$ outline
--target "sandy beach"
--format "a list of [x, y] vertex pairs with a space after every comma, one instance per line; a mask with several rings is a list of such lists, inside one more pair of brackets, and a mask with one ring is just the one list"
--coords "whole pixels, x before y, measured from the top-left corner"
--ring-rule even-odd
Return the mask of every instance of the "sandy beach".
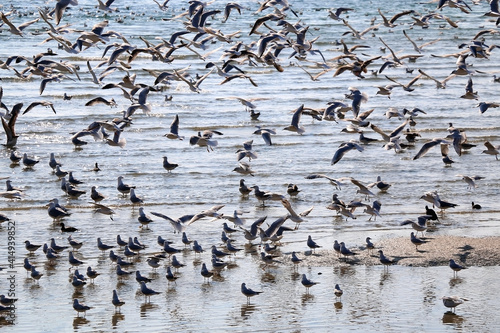
[[325, 266], [334, 265], [341, 261], [345, 261], [350, 264], [361, 265], [381, 265], [378, 259], [378, 250], [383, 250], [385, 255], [389, 258], [396, 261], [397, 265], [422, 267], [439, 266], [447, 266], [451, 258], [467, 267], [478, 266], [495, 266], [500, 265], [500, 237], [463, 237], [444, 235], [427, 235], [421, 239], [427, 241], [427, 243], [420, 245], [417, 252], [409, 237], [402, 237], [385, 239], [375, 244], [375, 249], [370, 252], [365, 248], [350, 249], [358, 255], [346, 259], [340, 259], [334, 249], [318, 251], [314, 254], [308, 253], [307, 266]]

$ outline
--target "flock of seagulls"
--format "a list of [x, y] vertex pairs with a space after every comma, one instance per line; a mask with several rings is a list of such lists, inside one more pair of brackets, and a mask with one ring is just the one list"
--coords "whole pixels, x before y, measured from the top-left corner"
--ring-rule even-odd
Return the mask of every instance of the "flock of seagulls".
[[[57, 55], [51, 49], [34, 56], [14, 55], [0, 62], [0, 68], [19, 80], [40, 80], [39, 97], [64, 80], [87, 80], [100, 89], [117, 92], [114, 98], [96, 96], [82, 104], [87, 108], [126, 106], [120, 117], [94, 121], [67, 137], [77, 152], [90, 144], [85, 137], [108, 144], [105, 149], [125, 150], [128, 144], [126, 138], [134, 130], [133, 118], [150, 115], [157, 111], [150, 97], [162, 93], [162, 88], [176, 83], [193, 93], [194, 98], [202, 97], [207, 78], [218, 75], [222, 85], [232, 84], [238, 79], [248, 84], [249, 89], [259, 87], [258, 68], [263, 67], [277, 75], [297, 65], [314, 83], [329, 73], [335, 77], [353, 75], [356, 80], [367, 80], [370, 73], [385, 83], [376, 86], [378, 98], [393, 99], [397, 88], [408, 94], [431, 81], [440, 89], [446, 89], [448, 82], [466, 77], [465, 94], [458, 98], [478, 101], [479, 114], [492, 113], [499, 103], [479, 100], [481, 95], [474, 87], [473, 79], [484, 73], [474, 69], [471, 60], [477, 63], [494, 57], [496, 45], [489, 46], [497, 32], [498, 20], [471, 38], [470, 44], [458, 46], [455, 65], [445, 79], [437, 79], [421, 70], [407, 82], [405, 77], [380, 74], [405, 67], [406, 74], [413, 72], [408, 63], [417, 63], [430, 47], [439, 45], [441, 37], [424, 42], [413, 38], [412, 29], [428, 29], [437, 21], [450, 29], [457, 29], [462, 23], [442, 14], [456, 10], [470, 16], [482, 3], [478, 0], [473, 9], [463, 1], [441, 1], [425, 15], [408, 9], [388, 18], [380, 8], [370, 27], [358, 31], [356, 20], [348, 17], [356, 12], [356, 8], [340, 8], [328, 10], [328, 18], [344, 25], [347, 31], [338, 43], [341, 55], [329, 60], [312, 29], [300, 20], [300, 11], [286, 1], [263, 1], [255, 13], [258, 17], [247, 30], [226, 33], [213, 27], [234, 20], [250, 9], [236, 3], [229, 3], [223, 8], [213, 2], [189, 1], [183, 13], [167, 20], [181, 20], [184, 29], [159, 42], [151, 42], [142, 37], [143, 47], [134, 46], [121, 32], [106, 29], [113, 24], [107, 19], [96, 24], [88, 31], [71, 29], [70, 18], [81, 7], [77, 0], [60, 0], [50, 8], [37, 8], [36, 19], [23, 23], [17, 22], [23, 17], [16, 8], [1, 8], [0, 17], [4, 25], [3, 38], [23, 38], [35, 32], [47, 38], [42, 42], [57, 45], [60, 51], [76, 57], [104, 47], [100, 62], [86, 60], [87, 71], [69, 61], [49, 60]], [[238, 190], [241, 197], [256, 202], [263, 211], [270, 205], [283, 205], [282, 215], [265, 226], [266, 215], [249, 224], [249, 211], [236, 209], [229, 213], [224, 211], [225, 204], [174, 218], [156, 211], [149, 211], [147, 191], [139, 186], [127, 184], [123, 175], [117, 175], [116, 194], [126, 199], [137, 218], [137, 227], [144, 231], [167, 220], [184, 246], [184, 250], [158, 235], [158, 244], [142, 244], [136, 237], [123, 241], [118, 234], [116, 245], [107, 244], [97, 236], [95, 251], [101, 251], [115, 267], [117, 281], [124, 281], [134, 275], [146, 304], [163, 292], [147, 286], [153, 279], [140, 273], [135, 264], [143, 257], [153, 272], [165, 267], [165, 282], [174, 285], [183, 277], [179, 273], [186, 265], [177, 259], [176, 254], [192, 251], [194, 257], [203, 256], [199, 278], [207, 284], [241, 259], [240, 253], [251, 252], [265, 272], [277, 266], [289, 264], [298, 270], [307, 265], [307, 258], [301, 258], [298, 250], [284, 255], [277, 251], [290, 233], [299, 233], [299, 226], [310, 219], [314, 206], [298, 214], [293, 207], [305, 193], [297, 184], [288, 183], [286, 193], [264, 190], [266, 186], [257, 184], [260, 170], [252, 169], [252, 162], [264, 155], [249, 137], [235, 153], [237, 166], [233, 170], [240, 177], [252, 177], [254, 185], [249, 186], [245, 178], [240, 178]], [[469, 141], [465, 130], [451, 125], [438, 137], [423, 139], [428, 134], [417, 130], [417, 119], [429, 113], [416, 107], [400, 110], [391, 106], [385, 114], [386, 119], [397, 118], [399, 123], [387, 131], [376, 125], [374, 109], [365, 110], [370, 104], [369, 93], [350, 85], [344, 98], [330, 102], [321, 110], [303, 104], [292, 110], [289, 125], [278, 130], [259, 126], [252, 134], [260, 135], [266, 146], [276, 146], [280, 135], [307, 136], [303, 117], [310, 117], [315, 122], [346, 124], [342, 132], [359, 138], [344, 141], [332, 150], [333, 156], [329, 166], [338, 170], [346, 159], [382, 148], [399, 154], [417, 149], [410, 162], [417, 163], [431, 158], [433, 148], [438, 147], [445, 167], [449, 168], [477, 145], [485, 145], [481, 154], [499, 156], [500, 148], [492, 143], [494, 139]], [[48, 277], [38, 266], [43, 262], [38, 252], [42, 248], [48, 266], [59, 266], [66, 257], [73, 287], [83, 291], [88, 284], [98, 284], [103, 275], [78, 257], [91, 251], [88, 244], [76, 239], [78, 234], [89, 231], [67, 224], [73, 213], [54, 198], [47, 202], [47, 215], [67, 238], [68, 246], [57, 245], [54, 237], [44, 245], [25, 239], [26, 255], [23, 266], [36, 285]], [[322, 173], [311, 173], [303, 177], [308, 180], [327, 179], [335, 191], [327, 208], [346, 221], [360, 218], [360, 210], [373, 222], [384, 218], [385, 194], [394, 186], [380, 177], [370, 183], [348, 176], [334, 178]], [[9, 153], [12, 167], [21, 163], [26, 170], [36, 170], [41, 160], [25, 153], [18, 155], [17, 148], [25, 149], [26, 134], [16, 132], [16, 122], [43, 106], [56, 115], [57, 101], [33, 101], [23, 111], [24, 103], [20, 102], [9, 107], [2, 102], [17, 99], [5, 82], [0, 89], [1, 119], [5, 135], [4, 145]], [[75, 178], [76, 171], [66, 171], [52, 152], [48, 162], [64, 196], [73, 201], [90, 197], [92, 211], [112, 217], [116, 214], [95, 183], [87, 192], [85, 182]], [[190, 73], [190, 66], [166, 71], [146, 71], [151, 76], [140, 83], [136, 75], [127, 74], [119, 83], [105, 83], [106, 77], [116, 71], [128, 72], [140, 58], [175, 65], [181, 49], [205, 64], [205, 73]], [[323, 255], [321, 250], [332, 246], [341, 263], [349, 264], [364, 251], [370, 253], [377, 248], [379, 262], [386, 273], [398, 260], [391, 259], [367, 237], [363, 249], [346, 246], [345, 242], [335, 240], [333, 245], [321, 244], [310, 235], [303, 242], [310, 250], [309, 256]], [[182, 125], [183, 116], [176, 113], [164, 138], [200, 147], [212, 154], [226, 136], [220, 130], [199, 128], [189, 137]], [[425, 236], [430, 227], [439, 222], [438, 213], [427, 206], [425, 214], [399, 223], [413, 227], [408, 239], [418, 255], [429, 241]], [[370, 45], [348, 45], [375, 35], [379, 29], [391, 29], [411, 44], [416, 54], [403, 54], [379, 36], [377, 42], [383, 55], [368, 55]], [[223, 246], [203, 244], [201, 240], [189, 239], [188, 232], [198, 220], [222, 223], [221, 238]], [[459, 205], [444, 200], [435, 189], [420, 197], [442, 213]], [[1, 197], [21, 203], [26, 194], [8, 179]], [[241, 102], [253, 122], [259, 119], [258, 99], [226, 98]], [[98, 0], [96, 7], [99, 12], [113, 17], [123, 8], [112, 8], [113, 0], [104, 3]], [[472, 193], [484, 176], [459, 174]], [[455, 296], [443, 296], [443, 306], [453, 309], [468, 299]], [[164, 155], [162, 165], [167, 174], [180, 171], [183, 162], [173, 163]], [[109, 297], [116, 312], [131, 301], [119, 299], [118, 290], [114, 289]], [[242, 282], [241, 292], [249, 305], [252, 297], [262, 294], [265, 290], [255, 291]], [[78, 298], [73, 298], [73, 308], [79, 316], [93, 309]], [[352, 185], [356, 187], [356, 198], [344, 201], [339, 198], [339, 191]], [[349, 287], [336, 284], [331, 294], [338, 300], [348, 297]], [[301, 272], [301, 283], [308, 295], [310, 288], [321, 283]], [[499, 18], [498, 1], [489, 1], [485, 16]], [[449, 264], [455, 277], [466, 267], [450, 259]], [[1, 295], [0, 314], [16, 301]], [[287, 51], [295, 61], [286, 66], [279, 56]], [[222, 52], [219, 62], [206, 62], [211, 52]], [[169, 12], [169, 1], [155, 2], [161, 12]], [[8, 216], [0, 214], [0, 223], [11, 220]], [[479, 210], [482, 206], [472, 201], [472, 209]], [[400, 22], [405, 18], [411, 18], [411, 24]], [[368, 133], [381, 136], [376, 139], [368, 137]], [[96, 162], [93, 172], [101, 171]], [[86, 277], [78, 272], [85, 267]], [[73, 98], [64, 93], [64, 101]], [[450, 149], [456, 161], [450, 159]], [[238, 244], [243, 238], [247, 245]]]

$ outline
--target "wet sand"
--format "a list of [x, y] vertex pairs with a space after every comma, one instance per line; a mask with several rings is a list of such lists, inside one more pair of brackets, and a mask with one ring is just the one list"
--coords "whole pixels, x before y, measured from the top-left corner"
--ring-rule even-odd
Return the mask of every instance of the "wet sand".
[[375, 244], [375, 249], [370, 252], [364, 247], [350, 249], [358, 254], [347, 259], [341, 258], [340, 260], [337, 254], [333, 249], [318, 251], [314, 254], [306, 253], [307, 259], [303, 265], [312, 266], [327, 266], [337, 264], [339, 261], [359, 265], [381, 265], [378, 258], [378, 250], [383, 250], [385, 256], [393, 260], [397, 261], [397, 265], [425, 267], [436, 266], [447, 266], [449, 263], [449, 259], [453, 259], [459, 263], [467, 267], [478, 266], [495, 266], [500, 265], [500, 237], [479, 237], [477, 238], [441, 235], [427, 235], [420, 239], [428, 241], [427, 243], [420, 245], [417, 252], [415, 247], [411, 242], [409, 237], [402, 237], [386, 239], [380, 241]]

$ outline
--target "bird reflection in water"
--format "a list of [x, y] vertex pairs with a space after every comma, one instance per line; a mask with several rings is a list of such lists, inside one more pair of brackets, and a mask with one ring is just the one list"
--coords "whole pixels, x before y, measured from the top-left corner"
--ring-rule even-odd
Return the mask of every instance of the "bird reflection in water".
[[248, 304], [246, 303], [241, 305], [241, 316], [243, 317], [247, 317], [251, 315], [257, 308], [255, 305], [251, 304]]
[[304, 305], [309, 302], [312, 302], [314, 299], [314, 295], [310, 293], [304, 293], [301, 298], [302, 304], [303, 305]]
[[73, 327], [75, 331], [79, 329], [81, 327], [88, 324], [90, 322], [87, 318], [83, 317], [75, 317], [73, 321]]
[[149, 303], [142, 303], [140, 307], [140, 317], [144, 318], [145, 317], [147, 316], [147, 312], [153, 310], [153, 309], [157, 309], [159, 306], [153, 303], [147, 302]]
[[112, 316], [112, 325], [113, 329], [116, 329], [119, 322], [124, 320], [125, 319], [125, 315], [121, 313], [117, 313], [115, 312]]
[[465, 320], [464, 320], [463, 316], [459, 315], [456, 314], [451, 311], [447, 311], [447, 312], [443, 314], [442, 322], [446, 325], [452, 325], [457, 329], [461, 329]]

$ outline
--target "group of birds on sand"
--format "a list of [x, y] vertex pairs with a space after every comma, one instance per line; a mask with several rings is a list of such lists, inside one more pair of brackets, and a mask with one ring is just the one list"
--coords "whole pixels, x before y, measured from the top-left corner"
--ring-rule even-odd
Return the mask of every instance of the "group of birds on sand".
[[[175, 19], [182, 20], [185, 30], [174, 33], [169, 39], [155, 44], [141, 37], [146, 47], [139, 48], [130, 44], [126, 37], [116, 31], [106, 30], [110, 22], [105, 20], [94, 25], [90, 31], [81, 31], [74, 42], [64, 36], [67, 32], [60, 24], [66, 17], [68, 8], [80, 6], [76, 0], [60, 0], [51, 9], [39, 8], [36, 20], [19, 24], [15, 11], [0, 13], [0, 19], [13, 37], [24, 38], [28, 26], [44, 22], [48, 37], [44, 42], [56, 42], [64, 52], [75, 56], [101, 44], [106, 45], [101, 63], [94, 67], [87, 61], [88, 74], [96, 85], [104, 89], [116, 89], [129, 104], [121, 117], [93, 122], [68, 138], [78, 150], [89, 143], [81, 139], [90, 136], [113, 147], [125, 148], [127, 143], [123, 135], [132, 124], [132, 118], [138, 110], [150, 115], [154, 108], [148, 101], [149, 94], [161, 93], [160, 85], [168, 85], [175, 81], [186, 86], [196, 96], [203, 92], [201, 85], [209, 75], [219, 75], [224, 85], [235, 79], [242, 79], [257, 87], [257, 80], [237, 67], [245, 64], [266, 66], [278, 72], [285, 71], [277, 56], [284, 50], [290, 51], [290, 57], [301, 61], [310, 56], [320, 55], [323, 61], [312, 69], [322, 69], [317, 75], [311, 75], [303, 66], [297, 65], [315, 81], [332, 70], [334, 77], [350, 73], [362, 80], [366, 72], [380, 60], [380, 67], [372, 74], [377, 75], [389, 68], [405, 67], [405, 59], [416, 61], [423, 56], [424, 47], [439, 42], [435, 40], [419, 46], [412, 40], [408, 29], [401, 32], [419, 54], [399, 55], [379, 36], [380, 46], [389, 51], [389, 56], [374, 56], [364, 60], [365, 55], [353, 51], [366, 48], [360, 44], [348, 47], [344, 40], [339, 41], [342, 54], [333, 60], [326, 61], [322, 52], [314, 44], [317, 38], [307, 39], [312, 29], [300, 22], [290, 23], [298, 15], [286, 1], [263, 1], [255, 14], [261, 15], [249, 29], [249, 35], [261, 36], [247, 45], [240, 40], [223, 52], [222, 64], [208, 63], [205, 73], [196, 77], [190, 74], [188, 68], [162, 72], [150, 71], [155, 80], [152, 85], [135, 82], [136, 75], [126, 75], [121, 82], [104, 84], [103, 80], [112, 71], [129, 69], [140, 54], [165, 63], [173, 63], [179, 50], [188, 50], [204, 61], [208, 55], [200, 55], [194, 48], [205, 50], [210, 44], [225, 43], [229, 45], [238, 38], [240, 32], [226, 34], [210, 27], [212, 22], [223, 10], [211, 8], [213, 2], [189, 1], [189, 8]], [[244, 197], [252, 192], [263, 208], [270, 201], [280, 202], [287, 211], [264, 230], [263, 223], [266, 217], [258, 219], [246, 230], [242, 211], [236, 210], [231, 214], [219, 213], [224, 204], [196, 213], [173, 218], [158, 212], [150, 213], [169, 222], [177, 233], [182, 234], [182, 242], [197, 254], [204, 252], [199, 243], [188, 239], [186, 235], [189, 226], [198, 220], [209, 217], [234, 223], [234, 230], [225, 223], [223, 233], [225, 252], [212, 247], [211, 272], [203, 262], [201, 274], [205, 282], [229, 265], [222, 257], [229, 258], [241, 251], [227, 235], [241, 229], [249, 242], [260, 239], [262, 247], [268, 249], [257, 254], [265, 268], [280, 263], [272, 253], [286, 232], [295, 232], [314, 208], [297, 214], [284, 194], [263, 190], [257, 185], [248, 187], [241, 178], [239, 190]], [[334, 153], [330, 164], [336, 168], [350, 151], [364, 152], [374, 142], [383, 142], [385, 150], [393, 150], [397, 153], [414, 144], [421, 136], [416, 129], [416, 119], [427, 112], [418, 108], [401, 111], [390, 109], [386, 114], [386, 118], [399, 117], [402, 123], [390, 131], [383, 130], [370, 120], [373, 110], [363, 111], [369, 99], [366, 93], [355, 87], [349, 87], [344, 101], [335, 101], [319, 111], [302, 104], [292, 111], [291, 122], [283, 130], [300, 136], [307, 132], [300, 120], [305, 114], [319, 121], [349, 122], [343, 132], [358, 134], [360, 139], [342, 142]], [[468, 78], [463, 99], [478, 99], [472, 80], [474, 72], [466, 61], [473, 59], [478, 62], [491, 57], [495, 47], [486, 45], [486, 37], [498, 33], [497, 29], [481, 30], [473, 37], [470, 45], [462, 45], [456, 55], [456, 66], [444, 80], [439, 81], [422, 70], [406, 84], [399, 78], [385, 76], [390, 83], [380, 86], [377, 95], [390, 97], [396, 87], [408, 93], [416, 89], [416, 81], [432, 80], [442, 90], [450, 80], [463, 76]], [[32, 57], [14, 55], [1, 62], [0, 66], [22, 80], [40, 77], [40, 96], [52, 85], [65, 79], [81, 79], [79, 69], [69, 61], [54, 61], [48, 59], [57, 55], [51, 49]], [[347, 13], [356, 9], [344, 8], [329, 11], [329, 17], [342, 23], [354, 39], [363, 39], [364, 35], [379, 29], [396, 27], [400, 18], [410, 15], [414, 27], [428, 28], [435, 20], [456, 28], [458, 23], [437, 11], [447, 6], [470, 14], [471, 8], [462, 1], [438, 1], [437, 8], [429, 14], [420, 15], [413, 10], [403, 11], [387, 19], [382, 11], [377, 10], [383, 22], [360, 32], [346, 18]], [[72, 214], [54, 198], [48, 205], [47, 214], [59, 225], [62, 233], [71, 233], [68, 247], [58, 246], [52, 237], [50, 245], [43, 246], [47, 262], [56, 265], [61, 252], [71, 246], [68, 256], [69, 270], [75, 268], [71, 284], [80, 289], [87, 283], [77, 269], [85, 263], [74, 255], [84, 245], [72, 237], [79, 229], [60, 222]], [[23, 103], [17, 103], [9, 109], [2, 101], [2, 123], [6, 138], [4, 145], [11, 149], [10, 160], [13, 164], [22, 163], [27, 168], [35, 168], [39, 160], [31, 158], [25, 152], [21, 158], [15, 151], [19, 136], [15, 128], [17, 120], [36, 107], [43, 106], [56, 113], [53, 102], [43, 101], [32, 102], [22, 113]], [[448, 166], [455, 162], [449, 156], [450, 145], [458, 156], [476, 146], [467, 140], [466, 131], [449, 125], [442, 137], [433, 138], [422, 145], [413, 160], [421, 159], [435, 147], [440, 147], [443, 163]], [[392, 185], [380, 179], [368, 185], [352, 177], [333, 178], [323, 174], [310, 174], [305, 179], [325, 178], [337, 189], [352, 183], [358, 187], [357, 193], [366, 201], [377, 196], [372, 189], [387, 192]], [[328, 208], [347, 218], [355, 219], [355, 208], [361, 208], [374, 220], [381, 217], [382, 201], [377, 199], [370, 204], [355, 199], [346, 204], [335, 193]], [[175, 254], [183, 251], [158, 238], [159, 250], [147, 260], [153, 270], [159, 267], [162, 260], [168, 261], [166, 279], [174, 284], [177, 277], [170, 267], [180, 269], [184, 265], [176, 260]], [[74, 200], [86, 194], [72, 172], [66, 172], [51, 153], [49, 164], [61, 183], [61, 190]], [[138, 220], [141, 227], [147, 228], [152, 221], [141, 205], [146, 200], [136, 193], [136, 186], [125, 184], [120, 174], [116, 188], [122, 195], [128, 195], [132, 206], [140, 206]], [[259, 156], [253, 149], [253, 140], [247, 140], [236, 152], [238, 166], [233, 171], [246, 176], [255, 176], [249, 162]], [[427, 207], [426, 214], [418, 217], [417, 222], [406, 220], [401, 225], [411, 225], [415, 231], [410, 234], [410, 240], [417, 250], [428, 241], [417, 237], [418, 232], [424, 233], [430, 220], [438, 219], [436, 213]], [[201, 130], [189, 138], [189, 143], [213, 151], [223, 133], [217, 130]], [[117, 280], [134, 273], [123, 268], [134, 265], [113, 252], [113, 247], [97, 239], [98, 251], [109, 252], [109, 258], [116, 266]], [[118, 246], [123, 247], [123, 257], [136, 258], [146, 246], [131, 238], [126, 242], [117, 237]], [[107, 197], [97, 191], [98, 186], [92, 186], [90, 197], [94, 211], [114, 217], [113, 209], [100, 203]], [[425, 194], [421, 197], [442, 211], [457, 205], [441, 199], [436, 191]], [[136, 279], [146, 300], [161, 293], [147, 286], [149, 279], [136, 270]], [[179, 135], [180, 117], [176, 114], [165, 137], [170, 140], [183, 140], [185, 136]], [[223, 22], [247, 9], [236, 3], [228, 3], [224, 8]], [[7, 181], [7, 189], [1, 197], [21, 200], [24, 192]], [[103, 104], [110, 107], [118, 105], [115, 100], [98, 96], [85, 103], [86, 108]], [[259, 127], [253, 134], [261, 135], [266, 145], [273, 145], [271, 136], [277, 134], [275, 129]], [[357, 255], [343, 243], [335, 241], [334, 248], [343, 259]], [[44, 276], [26, 257], [24, 267], [37, 283]], [[254, 101], [238, 98], [254, 120], [258, 118]], [[498, 158], [500, 148], [485, 140], [483, 153]], [[454, 309], [466, 299], [456, 297], [443, 297], [444, 306]], [[471, 191], [482, 176], [460, 175]], [[243, 281], [240, 292], [248, 299], [261, 293], [250, 288]], [[75, 298], [72, 305], [78, 315], [92, 308]], [[396, 262], [384, 256], [383, 249], [378, 249], [379, 259], [385, 270]], [[116, 12], [111, 1], [99, 2], [98, 10], [108, 13]], [[500, 17], [497, 1], [490, 1], [487, 16]], [[493, 102], [480, 102], [477, 106], [482, 114], [500, 104]], [[180, 166], [163, 156], [163, 168], [169, 173]], [[302, 274], [301, 282], [308, 294], [312, 286], [318, 284]], [[291, 198], [300, 194], [297, 185], [289, 184], [286, 192]], [[118, 310], [124, 303], [113, 289], [112, 304]], [[32, 256], [41, 246], [25, 241], [26, 249]], [[307, 244], [313, 254], [320, 246], [309, 235]], [[450, 259], [450, 266], [455, 274], [465, 268]], [[92, 281], [100, 275], [88, 266], [87, 277]], [[338, 283], [332, 293], [339, 299], [344, 294]], [[293, 252], [290, 261], [296, 266], [303, 260]], [[372, 139], [364, 135], [370, 130], [380, 135], [381, 139]], [[376, 248], [368, 236], [365, 248], [370, 251]], [[296, 224], [294, 228], [283, 225], [288, 219]], [[95, 70], [103, 66], [107, 68], [97, 76]], [[167, 11], [166, 0], [158, 9]], [[472, 208], [481, 209], [480, 205], [472, 203]], [[0, 100], [5, 99], [0, 86]], [[1, 297], [8, 304], [15, 301]], [[2, 222], [10, 219], [1, 214]], [[96, 163], [94, 170], [99, 173], [100, 168]], [[111, 39], [122, 41], [108, 44]], [[265, 10], [273, 11], [263, 16]]]

